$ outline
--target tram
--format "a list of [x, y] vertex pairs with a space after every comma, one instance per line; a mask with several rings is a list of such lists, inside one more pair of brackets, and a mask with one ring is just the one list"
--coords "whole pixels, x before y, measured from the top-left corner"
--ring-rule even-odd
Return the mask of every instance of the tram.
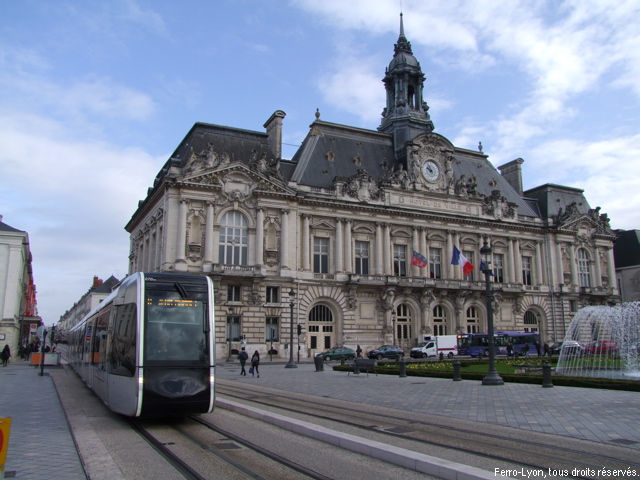
[[139, 272], [129, 276], [120, 283], [118, 287], [69, 332], [68, 347], [68, 359], [70, 364], [88, 386], [112, 411], [131, 417], [151, 417], [212, 412], [214, 405], [215, 331], [213, 283], [209, 277], [194, 274], [148, 273]]

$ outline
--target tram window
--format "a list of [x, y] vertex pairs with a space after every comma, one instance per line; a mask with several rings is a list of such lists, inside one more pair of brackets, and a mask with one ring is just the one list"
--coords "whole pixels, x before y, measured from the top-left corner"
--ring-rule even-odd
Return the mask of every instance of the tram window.
[[134, 376], [136, 360], [136, 304], [130, 304], [120, 305], [116, 307], [115, 319], [113, 329], [113, 341], [109, 356], [109, 368], [110, 372], [116, 375], [129, 376]]
[[197, 293], [187, 298], [187, 291], [178, 292], [159, 289], [147, 292], [146, 307], [145, 343], [144, 350], [145, 361], [172, 361], [203, 362], [208, 357], [207, 340], [205, 325], [206, 317], [206, 307], [201, 293]]

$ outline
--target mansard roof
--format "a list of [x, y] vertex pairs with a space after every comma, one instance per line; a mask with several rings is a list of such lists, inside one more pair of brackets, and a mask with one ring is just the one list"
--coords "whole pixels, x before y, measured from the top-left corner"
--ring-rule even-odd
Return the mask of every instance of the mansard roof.
[[640, 230], [622, 230], [616, 232], [618, 236], [615, 241], [614, 248], [614, 255], [616, 268], [622, 268], [640, 265]]
[[523, 196], [532, 198], [537, 201], [541, 214], [544, 218], [548, 218], [556, 216], [562, 212], [567, 210], [570, 205], [575, 204], [577, 211], [581, 214], [587, 214], [591, 208], [583, 194], [584, 190], [572, 187], [548, 183], [531, 189], [524, 192]]
[[11, 232], [21, 233], [25, 233], [24, 231], [17, 229], [5, 223], [0, 220], [0, 231]]

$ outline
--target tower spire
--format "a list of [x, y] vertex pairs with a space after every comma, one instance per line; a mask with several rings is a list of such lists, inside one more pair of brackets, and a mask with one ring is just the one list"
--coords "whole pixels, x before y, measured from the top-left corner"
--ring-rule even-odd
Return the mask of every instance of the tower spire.
[[417, 60], [413, 54], [411, 45], [405, 35], [402, 11], [400, 17], [400, 32], [397, 42], [394, 46], [394, 56], [385, 72], [384, 82], [387, 95], [386, 107], [383, 112], [381, 126], [377, 129], [383, 132], [392, 134], [394, 138], [394, 149], [396, 153], [396, 161], [404, 163], [406, 159], [406, 143], [422, 133], [433, 131], [434, 127], [428, 112], [429, 107], [423, 98], [423, 89], [425, 77]]

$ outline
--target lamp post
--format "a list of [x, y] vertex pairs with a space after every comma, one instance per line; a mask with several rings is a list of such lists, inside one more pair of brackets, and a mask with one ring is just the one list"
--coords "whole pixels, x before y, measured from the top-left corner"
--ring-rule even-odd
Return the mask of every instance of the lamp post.
[[289, 293], [290, 301], [290, 331], [289, 354], [289, 362], [285, 366], [285, 368], [298, 368], [294, 361], [293, 356], [293, 343], [294, 325], [293, 318], [294, 304], [295, 292], [292, 288]]
[[231, 357], [232, 330], [232, 326], [233, 318], [232, 320], [233, 312], [233, 307], [228, 307], [227, 327], [227, 331], [228, 351], [227, 362], [230, 361]]
[[492, 304], [493, 300], [490, 283], [490, 278], [492, 274], [490, 266], [491, 260], [491, 250], [485, 239], [483, 246], [480, 250], [481, 258], [481, 271], [485, 276], [487, 312], [488, 341], [489, 351], [489, 369], [487, 374], [482, 381], [482, 385], [503, 385], [504, 381], [497, 372], [495, 366], [495, 345], [493, 321], [493, 308]]

